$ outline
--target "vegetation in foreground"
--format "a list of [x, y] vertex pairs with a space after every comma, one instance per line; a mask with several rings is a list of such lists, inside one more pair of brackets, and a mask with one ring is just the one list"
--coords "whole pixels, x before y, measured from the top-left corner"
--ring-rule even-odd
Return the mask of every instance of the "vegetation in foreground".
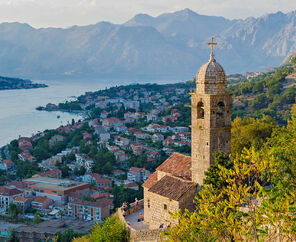
[[[296, 209], [296, 105], [294, 105], [288, 125], [281, 128], [274, 126], [271, 137], [264, 142], [257, 142], [246, 144], [247, 148], [240, 151], [244, 144], [233, 153], [231, 158], [221, 154], [216, 154], [216, 163], [207, 173], [205, 184], [196, 198], [197, 209], [193, 212], [186, 211], [171, 215], [180, 220], [179, 224], [172, 227], [165, 235], [169, 241], [263, 241], [294, 241], [296, 237], [296, 219], [295, 215]], [[257, 139], [262, 135], [258, 131]]]

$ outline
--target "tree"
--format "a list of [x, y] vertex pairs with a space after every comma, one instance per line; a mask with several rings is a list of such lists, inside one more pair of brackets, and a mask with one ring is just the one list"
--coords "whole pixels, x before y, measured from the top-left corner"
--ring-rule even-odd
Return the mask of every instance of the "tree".
[[72, 241], [74, 242], [83, 242], [81, 241], [88, 242], [92, 241], [101, 242], [125, 242], [129, 241], [128, 233], [126, 228], [125, 226], [119, 219], [116, 215], [111, 216], [113, 217], [108, 218], [105, 220], [103, 226], [98, 223], [94, 226], [92, 230], [90, 235], [80, 238], [76, 239], [76, 238]]
[[42, 222], [43, 221], [41, 217], [40, 216], [38, 211], [37, 210], [34, 216], [33, 221], [34, 224], [38, 224]]
[[260, 119], [255, 119], [251, 118], [245, 119], [237, 118], [232, 122], [231, 137], [232, 141], [231, 142], [231, 153], [233, 158], [238, 154], [240, 154], [243, 149], [246, 148], [248, 149], [253, 146], [257, 151], [264, 145], [268, 138], [272, 136], [273, 131], [277, 129], [278, 126], [274, 119], [268, 116], [264, 116]]
[[180, 222], [175, 226], [171, 227], [170, 231], [166, 234], [170, 241], [212, 241], [216, 240], [221, 241], [240, 241], [244, 240], [257, 241], [264, 241], [277, 240], [282, 241], [296, 235], [295, 217], [291, 216], [291, 212], [295, 210], [295, 195], [283, 190], [281, 186], [266, 187], [271, 178], [275, 173], [273, 158], [267, 154], [255, 151], [255, 149], [244, 150], [243, 155], [235, 157], [233, 169], [228, 169], [222, 166], [218, 166], [218, 175], [227, 182], [227, 186], [217, 189], [211, 184], [203, 187], [197, 198], [198, 211], [190, 212], [187, 210], [174, 215], [174, 218], [178, 218]]
[[17, 218], [20, 213], [22, 213], [22, 207], [13, 203], [10, 203], [9, 206], [8, 210], [8, 214], [14, 219], [18, 219]]

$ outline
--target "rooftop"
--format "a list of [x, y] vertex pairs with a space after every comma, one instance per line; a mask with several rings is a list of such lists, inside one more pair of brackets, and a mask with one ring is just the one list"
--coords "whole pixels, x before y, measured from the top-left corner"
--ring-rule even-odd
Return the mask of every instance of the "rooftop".
[[87, 185], [89, 184], [66, 179], [59, 179], [47, 177], [34, 177], [26, 179], [22, 180], [29, 185], [39, 188], [51, 189], [63, 192], [64, 191], [69, 190], [67, 189], [78, 187], [83, 185]]

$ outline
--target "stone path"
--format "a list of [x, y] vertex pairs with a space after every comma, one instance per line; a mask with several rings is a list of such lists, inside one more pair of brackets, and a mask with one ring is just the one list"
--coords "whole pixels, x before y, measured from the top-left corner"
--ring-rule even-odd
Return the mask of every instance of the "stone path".
[[127, 217], [126, 215], [126, 220], [127, 222], [133, 229], [138, 230], [144, 230], [149, 229], [149, 225], [145, 224], [142, 222], [138, 222], [139, 215], [140, 213], [144, 214], [144, 209], [142, 209], [134, 213], [130, 214]]

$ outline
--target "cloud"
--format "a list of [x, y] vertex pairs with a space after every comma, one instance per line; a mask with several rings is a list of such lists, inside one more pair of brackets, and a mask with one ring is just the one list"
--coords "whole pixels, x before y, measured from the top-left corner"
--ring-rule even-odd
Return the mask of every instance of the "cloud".
[[80, 25], [93, 24], [103, 20], [117, 23], [121, 23], [126, 21], [130, 18], [139, 13], [145, 13], [156, 16], [165, 12], [171, 12], [186, 8], [189, 8], [201, 14], [223, 16], [227, 18], [244, 18], [252, 16], [257, 17], [266, 13], [281, 11], [288, 12], [296, 9], [296, 1], [290, 0], [198, 0], [113, 0], [0, 0], [0, 22], [10, 22], [15, 21], [22, 22], [26, 22], [36, 27], [58, 26], [63, 27], [74, 25]]

